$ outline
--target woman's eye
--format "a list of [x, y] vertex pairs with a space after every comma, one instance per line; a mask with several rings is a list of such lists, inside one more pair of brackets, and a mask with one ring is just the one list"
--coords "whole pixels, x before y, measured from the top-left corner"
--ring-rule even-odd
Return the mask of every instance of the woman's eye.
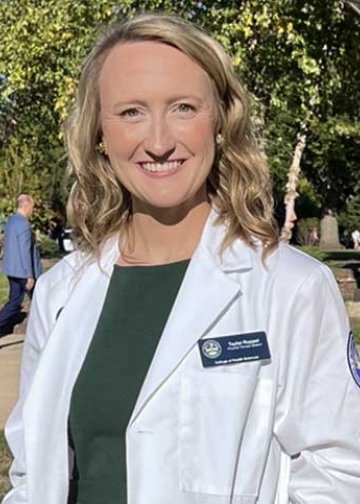
[[184, 113], [193, 112], [195, 111], [195, 107], [192, 105], [185, 103], [181, 103], [178, 105], [178, 109], [179, 111]]
[[139, 112], [136, 108], [130, 108], [121, 112], [120, 115], [122, 117], [127, 117], [131, 118], [136, 117], [138, 116]]

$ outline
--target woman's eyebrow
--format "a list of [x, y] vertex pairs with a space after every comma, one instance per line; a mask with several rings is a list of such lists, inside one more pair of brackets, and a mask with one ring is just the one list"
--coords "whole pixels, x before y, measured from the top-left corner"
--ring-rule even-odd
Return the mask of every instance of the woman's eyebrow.
[[204, 100], [200, 97], [198, 95], [194, 94], [186, 93], [188, 94], [178, 94], [170, 97], [166, 100], [168, 103], [172, 103], [178, 101], [189, 100], [193, 100], [199, 103], [202, 103]]
[[[168, 97], [166, 100], [167, 105], [177, 101], [190, 100], [194, 101], [198, 104], [202, 104], [205, 100], [197, 95], [191, 94], [179, 94]], [[135, 98], [128, 98], [130, 99], [116, 101], [113, 105], [114, 108], [118, 107], [139, 105], [142, 106], [146, 106], [149, 104], [146, 100]]]

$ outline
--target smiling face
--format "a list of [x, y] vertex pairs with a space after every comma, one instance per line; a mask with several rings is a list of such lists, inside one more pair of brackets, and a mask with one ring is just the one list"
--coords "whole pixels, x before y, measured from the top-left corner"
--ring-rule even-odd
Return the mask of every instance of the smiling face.
[[157, 42], [136, 42], [116, 45], [109, 53], [100, 72], [99, 85], [102, 130], [110, 163], [121, 183], [125, 186], [132, 196], [133, 211], [151, 212], [155, 209], [171, 209], [188, 210], [207, 199], [206, 180], [211, 169], [215, 155], [216, 110], [213, 87], [209, 77], [199, 66], [178, 49]]

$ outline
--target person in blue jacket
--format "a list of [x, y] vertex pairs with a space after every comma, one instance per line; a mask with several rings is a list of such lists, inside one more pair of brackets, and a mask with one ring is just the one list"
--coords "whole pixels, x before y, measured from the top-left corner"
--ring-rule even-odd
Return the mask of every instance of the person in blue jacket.
[[20, 194], [16, 200], [16, 211], [8, 220], [5, 226], [4, 235], [4, 251], [2, 272], [7, 276], [9, 283], [9, 299], [0, 312], [0, 335], [6, 334], [11, 323], [21, 310], [25, 292], [31, 297], [35, 282], [42, 272], [42, 267], [40, 257], [29, 222], [34, 210], [34, 200], [29, 194]]

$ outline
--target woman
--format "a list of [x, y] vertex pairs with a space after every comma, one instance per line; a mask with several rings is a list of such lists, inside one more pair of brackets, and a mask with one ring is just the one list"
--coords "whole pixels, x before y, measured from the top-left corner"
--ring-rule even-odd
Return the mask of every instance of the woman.
[[353, 351], [345, 309], [333, 277], [325, 266], [286, 245], [279, 245], [273, 220], [271, 191], [267, 167], [251, 135], [245, 95], [222, 48], [205, 33], [177, 18], [148, 14], [111, 28], [89, 55], [81, 77], [76, 108], [68, 126], [69, 165], [75, 180], [68, 209], [80, 250], [67, 257], [40, 279], [35, 294], [24, 348], [20, 399], [5, 429], [15, 460], [10, 474], [14, 488], [5, 499], [6, 504], [66, 504], [71, 486], [70, 501], [80, 504], [192, 504], [357, 503], [360, 489], [360, 456], [358, 418], [360, 392], [355, 365], [348, 367], [346, 347]]

